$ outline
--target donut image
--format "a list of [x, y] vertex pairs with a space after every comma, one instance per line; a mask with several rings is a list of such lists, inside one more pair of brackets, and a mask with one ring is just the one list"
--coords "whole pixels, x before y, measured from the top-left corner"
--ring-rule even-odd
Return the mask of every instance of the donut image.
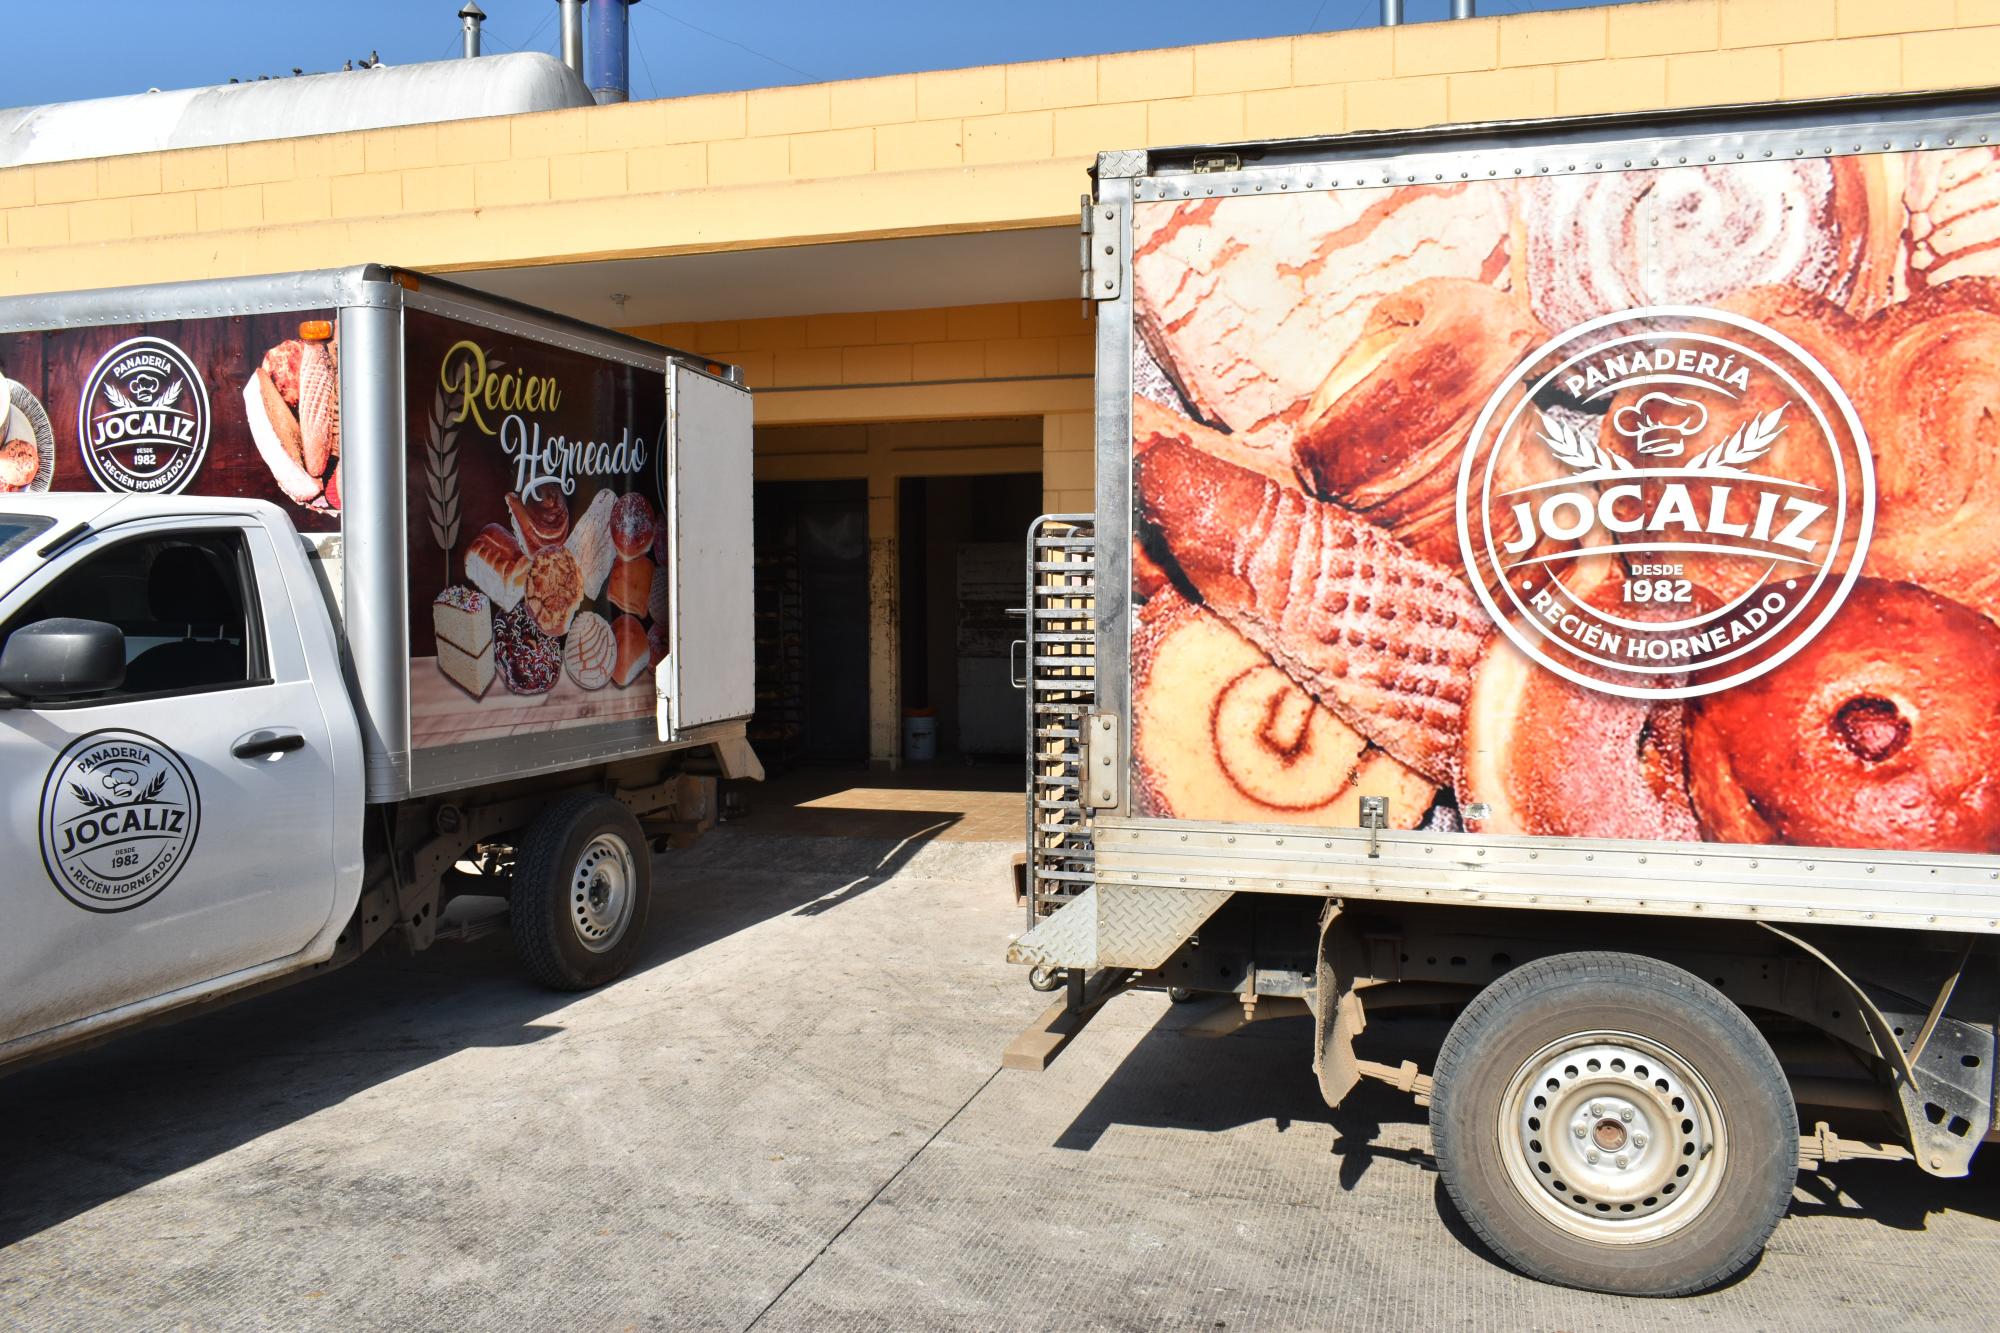
[[42, 404], [26, 386], [0, 377], [0, 493], [28, 491], [45, 492], [50, 488], [54, 475], [55, 451], [53, 430]]
[[512, 694], [528, 696], [547, 694], [556, 684], [562, 672], [562, 641], [543, 634], [536, 624], [535, 616], [525, 600], [511, 610], [494, 618], [494, 647], [495, 663], [502, 682]]
[[1753, 681], [1691, 701], [1687, 760], [1694, 810], [1710, 839], [1721, 842], [1992, 853], [2000, 848], [2000, 627], [1966, 606], [1910, 584], [1863, 578], [1857, 582], [1833, 621], [1789, 661]]

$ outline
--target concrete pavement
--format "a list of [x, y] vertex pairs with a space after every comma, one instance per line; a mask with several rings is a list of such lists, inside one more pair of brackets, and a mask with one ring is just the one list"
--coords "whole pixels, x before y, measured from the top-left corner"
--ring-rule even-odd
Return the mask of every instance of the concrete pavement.
[[1452, 1215], [1427, 1159], [1420, 1112], [1394, 1093], [1370, 1088], [1333, 1118], [1316, 1098], [1304, 1024], [1279, 1019], [1215, 1041], [1178, 1036], [1189, 1014], [1155, 995], [1120, 996], [1046, 1074], [1000, 1071], [1001, 1048], [1045, 1003], [1000, 956], [1018, 919], [1004, 889], [1009, 842], [800, 836], [752, 818], [658, 863], [666, 896], [635, 974], [588, 997], [551, 996], [518, 980], [505, 934], [411, 958], [379, 956], [326, 979], [0, 1080], [0, 1323], [34, 1329], [171, 1328], [990, 1329], [1626, 1328], [1670, 1319], [1704, 1328], [1978, 1327], [2000, 1306], [2000, 1161], [1965, 1182], [1934, 1182], [1902, 1167], [1846, 1163], [1808, 1181], [1759, 1268], [1726, 1290], [1667, 1306], [1560, 1291], [1519, 1279], [1485, 1255]]

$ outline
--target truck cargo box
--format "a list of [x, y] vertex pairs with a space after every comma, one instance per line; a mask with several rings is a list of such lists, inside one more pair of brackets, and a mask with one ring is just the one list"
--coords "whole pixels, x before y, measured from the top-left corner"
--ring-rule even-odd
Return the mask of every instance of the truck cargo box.
[[319, 555], [363, 725], [369, 800], [388, 801], [740, 734], [751, 696], [749, 395], [733, 369], [407, 271], [371, 267], [0, 300], [0, 368], [9, 402], [0, 480], [11, 488], [257, 497], [282, 504]]

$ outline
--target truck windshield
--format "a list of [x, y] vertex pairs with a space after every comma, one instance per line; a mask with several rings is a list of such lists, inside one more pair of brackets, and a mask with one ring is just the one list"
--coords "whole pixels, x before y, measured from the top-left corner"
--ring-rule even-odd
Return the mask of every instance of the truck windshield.
[[0, 516], [0, 559], [4, 559], [36, 535], [52, 526], [53, 520], [45, 516], [15, 513]]

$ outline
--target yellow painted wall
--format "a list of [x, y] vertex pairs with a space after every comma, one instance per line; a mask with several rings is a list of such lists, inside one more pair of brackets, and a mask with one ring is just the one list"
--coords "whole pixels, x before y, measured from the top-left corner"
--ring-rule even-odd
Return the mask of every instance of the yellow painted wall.
[[2000, 5], [1991, 0], [1658, 0], [1638, 4], [919, 74], [0, 170], [0, 291], [22, 292], [380, 260], [438, 269], [1047, 225], [1071, 217], [1089, 157], [1107, 148], [1989, 83], [2000, 68]]

